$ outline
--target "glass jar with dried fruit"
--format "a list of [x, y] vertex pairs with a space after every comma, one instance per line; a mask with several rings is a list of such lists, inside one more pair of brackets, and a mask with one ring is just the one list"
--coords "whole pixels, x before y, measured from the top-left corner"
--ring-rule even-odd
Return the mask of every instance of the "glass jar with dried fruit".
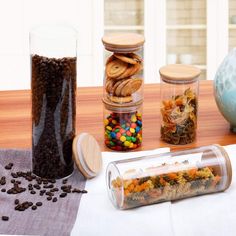
[[200, 69], [190, 65], [183, 65], [175, 64], [163, 67], [160, 69], [161, 83], [161, 109], [160, 107], [161, 115], [161, 139], [166, 142], [172, 144], [177, 145], [181, 145], [190, 143], [194, 141], [196, 137], [197, 122], [198, 102], [198, 95], [199, 85], [198, 78], [200, 74]]
[[104, 79], [104, 99], [110, 102], [118, 104], [125, 104], [134, 103], [139, 101], [143, 99], [143, 85], [144, 81], [143, 76], [143, 50], [144, 38], [142, 35], [133, 33], [126, 33], [122, 34], [113, 34], [105, 35], [102, 39], [102, 41], [106, 50], [105, 68]]
[[137, 148], [141, 146], [142, 142], [142, 101], [137, 102], [131, 106], [127, 106], [115, 105], [111, 102], [107, 102], [107, 101], [103, 99], [104, 107], [104, 139], [105, 145], [109, 148], [113, 150], [120, 151], [129, 151]]
[[71, 28], [59, 26], [42, 26], [32, 30], [30, 34], [31, 66], [31, 80], [32, 102], [32, 157], [33, 173], [40, 177], [53, 179], [66, 177], [73, 173], [72, 146], [72, 142], [75, 135], [76, 103], [76, 68], [77, 40], [76, 31]]
[[119, 209], [127, 209], [161, 202], [181, 199], [206, 194], [224, 191], [230, 186], [232, 178], [232, 170], [230, 160], [225, 149], [218, 145], [212, 145], [203, 147], [181, 151], [164, 153], [160, 154], [116, 161], [112, 162], [107, 166], [106, 175], [106, 180], [109, 197], [115, 207]]

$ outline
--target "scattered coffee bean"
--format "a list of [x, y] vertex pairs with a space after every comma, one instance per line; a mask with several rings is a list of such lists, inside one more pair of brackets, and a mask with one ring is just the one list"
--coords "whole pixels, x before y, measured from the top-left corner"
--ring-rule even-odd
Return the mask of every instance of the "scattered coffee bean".
[[80, 191], [84, 194], [89, 192], [87, 190], [84, 190]]
[[16, 182], [13, 178], [11, 181], [11, 183], [15, 183]]
[[29, 206], [32, 206], [33, 204], [33, 202], [28, 202]]
[[13, 166], [13, 163], [10, 163], [6, 165], [5, 168], [7, 170], [11, 170]]
[[67, 196], [67, 195], [68, 194], [64, 192], [59, 195], [62, 199], [63, 198]]
[[9, 219], [9, 217], [7, 216], [2, 216], [2, 220], [4, 221], [8, 221]]
[[19, 199], [15, 199], [15, 202], [14, 202], [16, 205], [19, 204]]
[[0, 190], [2, 191], [0, 192], [6, 192], [6, 189], [4, 188]]
[[42, 206], [42, 202], [38, 202], [37, 201], [36, 206]]
[[11, 173], [11, 176], [14, 178], [18, 178], [18, 175], [15, 173]]
[[35, 206], [34, 204], [31, 208], [32, 210], [36, 210], [37, 208], [36, 204]]
[[68, 180], [69, 179], [64, 179], [62, 182], [62, 184], [67, 184]]
[[52, 202], [57, 202], [57, 197], [54, 197], [52, 200]]
[[20, 184], [21, 184], [21, 181], [15, 181], [15, 183]]
[[37, 193], [33, 190], [31, 190], [30, 192], [31, 194], [35, 194]]
[[2, 177], [1, 177], [0, 181], [0, 185], [5, 185], [6, 183], [6, 177], [4, 176]]
[[49, 196], [47, 198], [48, 201], [52, 200], [52, 198], [53, 197]]

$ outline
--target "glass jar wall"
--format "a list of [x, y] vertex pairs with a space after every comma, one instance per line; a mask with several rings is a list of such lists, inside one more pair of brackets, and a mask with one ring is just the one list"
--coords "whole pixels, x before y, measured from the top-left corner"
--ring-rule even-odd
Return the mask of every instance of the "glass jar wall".
[[106, 178], [108, 193], [113, 205], [119, 209], [126, 209], [167, 201], [180, 199], [205, 194], [213, 193], [226, 190], [230, 185], [232, 177], [232, 171], [230, 161], [226, 151], [220, 146], [216, 145], [212, 145], [199, 148], [161, 154], [112, 162], [108, 165], [106, 173]]
[[72, 148], [72, 142], [75, 135], [76, 103], [76, 58], [77, 46], [76, 32], [72, 29], [66, 27], [54, 26], [42, 26], [31, 31], [30, 36], [31, 64], [31, 79], [32, 101], [32, 151], [33, 173], [44, 178], [62, 178], [70, 175], [73, 171]]
[[161, 105], [160, 109], [161, 117], [161, 139], [166, 142], [172, 144], [177, 145], [181, 145], [190, 143], [194, 141], [196, 137], [197, 122], [198, 102], [198, 89], [199, 85], [198, 80], [198, 76], [200, 75], [200, 71], [198, 68], [188, 65], [180, 65], [176, 64], [174, 65], [170, 65], [160, 68], [161, 82]]

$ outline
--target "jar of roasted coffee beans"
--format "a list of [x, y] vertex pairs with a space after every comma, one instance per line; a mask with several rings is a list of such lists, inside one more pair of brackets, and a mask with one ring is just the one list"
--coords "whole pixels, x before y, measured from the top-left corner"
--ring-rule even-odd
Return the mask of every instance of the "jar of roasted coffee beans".
[[198, 101], [198, 95], [199, 85], [198, 78], [200, 74], [200, 69], [190, 65], [184, 65], [177, 64], [173, 65], [170, 65], [160, 68], [161, 84], [161, 105], [160, 109], [161, 115], [161, 139], [166, 142], [172, 144], [177, 145], [181, 145], [190, 143], [194, 141], [196, 137], [197, 123]]
[[212, 145], [198, 148], [175, 152], [171, 152], [160, 154], [111, 162], [107, 167], [106, 176], [106, 180], [109, 197], [115, 207], [119, 209], [127, 209], [146, 205], [192, 197], [200, 195], [214, 193], [226, 190], [230, 186], [232, 178], [232, 169], [229, 157], [225, 149], [218, 145]]
[[102, 39], [102, 41], [106, 50], [105, 68], [104, 77], [104, 99], [110, 102], [117, 104], [126, 104], [138, 102], [143, 99], [143, 86], [144, 82], [143, 71], [143, 50], [144, 38], [142, 35], [133, 33], [125, 33], [123, 34], [113, 34], [105, 35]]
[[63, 178], [68, 176], [73, 173], [74, 164], [72, 158], [72, 142], [75, 135], [76, 103], [76, 67], [77, 39], [76, 32], [70, 28], [58, 26], [42, 26], [31, 31], [30, 36], [31, 64], [31, 80], [32, 102], [32, 149], [33, 173], [44, 178]]
[[104, 99], [103, 101], [104, 105], [104, 133], [105, 145], [109, 148], [113, 150], [120, 151], [127, 151], [135, 149], [141, 146], [142, 140], [142, 101], [140, 101], [135, 104], [131, 106], [115, 106], [111, 103], [107, 103]]

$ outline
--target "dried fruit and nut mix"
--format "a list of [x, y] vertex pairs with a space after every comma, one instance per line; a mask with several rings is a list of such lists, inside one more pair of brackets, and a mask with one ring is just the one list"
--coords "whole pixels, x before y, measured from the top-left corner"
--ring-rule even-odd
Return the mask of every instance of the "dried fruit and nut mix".
[[143, 36], [136, 34], [115, 34], [111, 35], [103, 36], [103, 43], [106, 49], [112, 52], [110, 56], [107, 58], [105, 66], [104, 85], [104, 98], [105, 98], [114, 103], [125, 103], [136, 102], [142, 99], [143, 72], [143, 61], [140, 55], [144, 41]]
[[111, 106], [104, 104], [105, 108], [106, 108], [105, 112], [104, 123], [104, 133], [105, 145], [113, 150], [120, 151], [126, 151], [130, 150], [135, 149], [141, 146], [142, 140], [142, 118], [141, 109], [140, 105], [136, 107], [132, 108], [116, 108], [118, 107], [112, 109]]
[[114, 162], [109, 165], [107, 169], [107, 181], [109, 194], [112, 201], [115, 206], [121, 209], [126, 209], [160, 202], [185, 198], [205, 194], [221, 191], [223, 191], [228, 188], [231, 182], [232, 172], [229, 158], [220, 146], [211, 146], [195, 149], [179, 152], [176, 156], [171, 153], [159, 155], [160, 156], [150, 156], [127, 160]]
[[177, 64], [173, 65], [169, 65], [161, 68], [160, 73], [162, 81], [161, 86], [161, 139], [166, 142], [172, 144], [177, 145], [181, 145], [190, 143], [194, 141], [196, 137], [197, 121], [198, 95], [198, 77], [201, 71], [197, 68], [193, 66], [187, 65], [180, 65]]
[[162, 140], [172, 144], [185, 144], [190, 143], [194, 141], [196, 135], [197, 123], [197, 98], [195, 92], [189, 88], [184, 91], [183, 94], [172, 96], [172, 98], [167, 100], [163, 100], [161, 106], [161, 113], [162, 117], [161, 124], [161, 136]]
[[32, 144], [33, 172], [40, 177], [49, 178], [62, 178], [72, 174], [74, 167], [72, 157], [72, 142], [75, 135], [76, 101], [76, 58], [68, 57], [58, 59], [56, 58], [50, 58], [37, 55], [32, 55], [31, 59], [32, 71]]

